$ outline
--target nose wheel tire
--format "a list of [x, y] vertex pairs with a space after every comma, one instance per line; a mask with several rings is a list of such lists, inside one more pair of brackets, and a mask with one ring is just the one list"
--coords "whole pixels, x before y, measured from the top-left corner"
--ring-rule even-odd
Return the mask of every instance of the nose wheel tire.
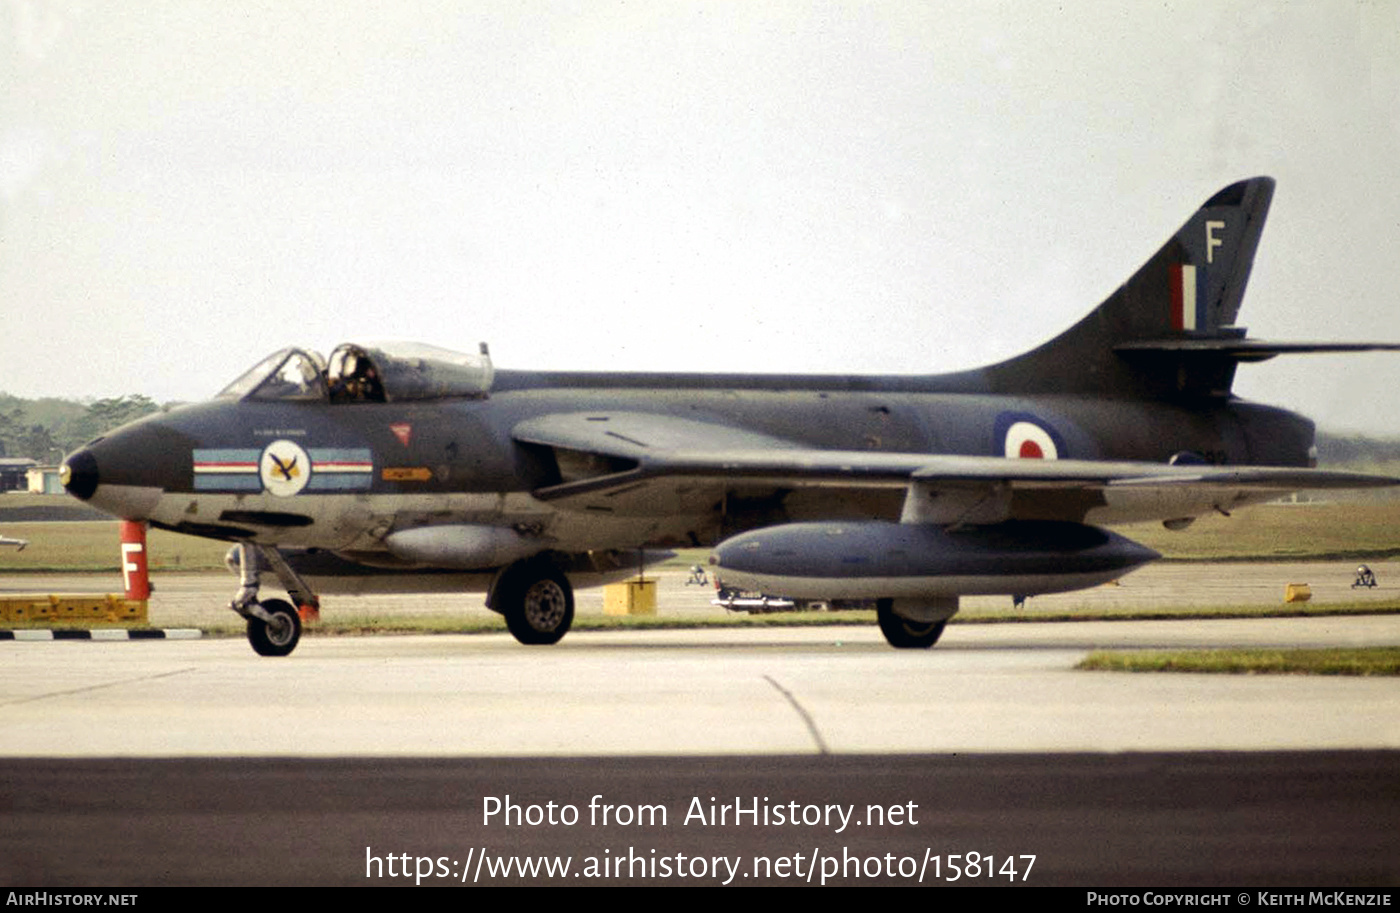
[[247, 637], [255, 652], [262, 656], [286, 656], [295, 649], [301, 634], [301, 623], [299, 615], [293, 606], [284, 600], [274, 599], [261, 602], [261, 606], [272, 618], [271, 623], [252, 616], [247, 619]]
[[557, 643], [571, 627], [574, 613], [574, 604], [571, 586], [564, 574], [551, 566], [542, 564], [534, 565], [528, 564], [518, 569], [505, 580], [499, 594], [501, 611], [513, 636], [522, 644], [543, 645]]
[[893, 611], [892, 600], [882, 599], [877, 601], [877, 617], [880, 628], [887, 641], [892, 647], [904, 649], [926, 649], [931, 647], [938, 641], [946, 625], [946, 620], [931, 622], [922, 622], [911, 620], [897, 614]]

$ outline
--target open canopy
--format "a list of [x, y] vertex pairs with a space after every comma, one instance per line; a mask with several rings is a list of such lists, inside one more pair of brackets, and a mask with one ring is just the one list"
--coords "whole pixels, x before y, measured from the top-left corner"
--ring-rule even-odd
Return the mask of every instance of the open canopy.
[[314, 351], [295, 347], [284, 348], [267, 357], [222, 390], [218, 397], [270, 401], [388, 402], [467, 397], [480, 398], [489, 394], [494, 374], [489, 354], [470, 355], [419, 343], [391, 342], [387, 343], [343, 344], [333, 350], [329, 362]]

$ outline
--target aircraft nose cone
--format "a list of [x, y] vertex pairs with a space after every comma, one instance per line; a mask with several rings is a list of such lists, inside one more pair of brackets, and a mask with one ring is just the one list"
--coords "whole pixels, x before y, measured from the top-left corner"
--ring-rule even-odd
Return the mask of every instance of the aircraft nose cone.
[[89, 500], [95, 492], [99, 483], [97, 461], [90, 451], [83, 449], [71, 454], [65, 461], [60, 470], [60, 480], [68, 493], [82, 500]]
[[61, 469], [61, 481], [69, 494], [103, 511], [127, 520], [148, 520], [164, 494], [172, 488], [188, 490], [192, 448], [191, 439], [178, 428], [156, 418], [147, 418], [109, 432], [85, 445], [66, 459]]

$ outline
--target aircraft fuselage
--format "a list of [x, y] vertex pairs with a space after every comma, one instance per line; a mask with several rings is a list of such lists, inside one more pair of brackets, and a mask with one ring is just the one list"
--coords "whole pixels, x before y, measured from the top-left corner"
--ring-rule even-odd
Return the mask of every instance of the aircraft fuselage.
[[[918, 392], [915, 378], [744, 378], [746, 386], [721, 384], [739, 379], [696, 376], [536, 375], [503, 372], [489, 398], [403, 403], [297, 403], [218, 400], [171, 410], [110, 434], [88, 446], [96, 477], [91, 503], [121, 516], [196, 535], [326, 549], [369, 557], [383, 550], [383, 535], [395, 529], [448, 522], [520, 528], [565, 552], [675, 545], [709, 545], [733, 533], [777, 522], [813, 519], [899, 519], [903, 488], [846, 490], [746, 484], [677, 486], [668, 504], [628, 505], [604, 498], [587, 511], [559, 512], [530, 494], [590, 469], [570, 465], [567, 454], [514, 441], [511, 430], [532, 417], [565, 413], [647, 413], [735, 428], [822, 450], [1159, 462], [1184, 454], [1217, 465], [1308, 466], [1313, 423], [1285, 410], [1230, 399], [1171, 403], [1080, 395], [1006, 396], [986, 393]], [[1097, 491], [1038, 507], [1031, 498], [1014, 512], [1020, 518], [1106, 523], [1192, 516], [1209, 509], [1216, 493], [1182, 492], [1181, 500], [1125, 495], [1110, 503]], [[304, 489], [262, 483], [259, 464], [264, 450], [279, 440], [295, 445], [309, 465], [290, 468], [309, 477]], [[1026, 452], [1008, 453], [1007, 431], [1018, 423], [1040, 431]]]

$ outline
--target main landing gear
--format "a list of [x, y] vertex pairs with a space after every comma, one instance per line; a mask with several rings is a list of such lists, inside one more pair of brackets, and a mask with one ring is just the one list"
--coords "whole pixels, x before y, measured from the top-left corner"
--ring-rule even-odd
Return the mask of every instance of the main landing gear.
[[229, 557], [230, 565], [236, 562], [240, 579], [240, 588], [229, 607], [247, 620], [247, 638], [256, 653], [263, 656], [286, 656], [296, 648], [301, 634], [301, 617], [296, 607], [284, 600], [274, 599], [259, 601], [260, 567], [263, 562], [275, 572], [279, 580], [297, 605], [319, 609], [319, 600], [307, 584], [289, 566], [275, 547], [245, 542], [238, 543]]
[[558, 642], [570, 629], [574, 614], [574, 600], [571, 586], [565, 573], [550, 558], [541, 556], [512, 564], [499, 573], [486, 600], [488, 607], [504, 616], [510, 632], [520, 643], [530, 645], [546, 645]]

